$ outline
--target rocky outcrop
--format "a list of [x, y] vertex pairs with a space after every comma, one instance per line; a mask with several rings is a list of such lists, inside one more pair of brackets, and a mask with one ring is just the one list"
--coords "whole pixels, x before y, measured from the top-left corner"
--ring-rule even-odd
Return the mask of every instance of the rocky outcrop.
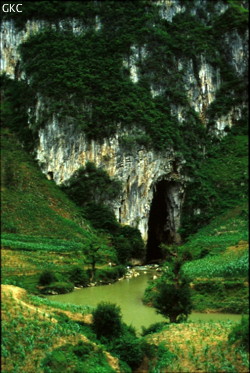
[[[84, 166], [87, 161], [92, 161], [99, 167], [103, 167], [110, 175], [122, 181], [123, 188], [121, 196], [111, 203], [119, 223], [129, 224], [139, 229], [145, 241], [147, 239], [150, 210], [155, 191], [159, 182], [165, 180], [169, 182], [167, 202], [168, 214], [167, 229], [171, 231], [173, 241], [178, 241], [177, 231], [180, 225], [181, 208], [184, 198], [184, 190], [186, 179], [182, 172], [183, 161], [178, 160], [170, 146], [165, 152], [157, 152], [135, 144], [130, 150], [126, 149], [122, 142], [123, 136], [134, 135], [118, 128], [117, 133], [112, 137], [103, 139], [102, 143], [95, 141], [88, 141], [83, 133], [78, 129], [77, 125], [66, 118], [62, 120], [55, 113], [39, 131], [39, 140], [35, 153], [42, 170], [49, 178], [53, 178], [57, 185], [66, 182], [79, 167]], [[216, 91], [221, 87], [221, 73], [219, 68], [209, 63], [203, 55], [198, 55], [195, 60], [184, 57], [175, 59], [178, 71], [183, 71], [183, 88], [186, 92], [190, 105], [199, 116], [205, 126], [208, 121], [207, 110], [215, 99]], [[13, 78], [20, 79], [25, 77], [23, 72], [20, 68], [20, 55], [17, 47], [31, 35], [46, 27], [56, 28], [60, 30], [69, 28], [76, 34], [86, 32], [87, 26], [77, 19], [63, 20], [54, 24], [39, 20], [27, 21], [24, 28], [20, 30], [16, 29], [13, 21], [3, 21], [1, 28], [1, 70]], [[224, 36], [225, 47], [231, 64], [238, 76], [244, 76], [247, 70], [247, 46], [248, 34], [240, 35], [234, 30]], [[123, 64], [129, 70], [132, 83], [137, 84], [140, 78], [139, 64], [147, 57], [147, 44], [144, 45], [132, 45], [128, 56], [124, 58]], [[171, 23], [175, 15], [185, 11], [186, 5], [181, 0], [159, 0], [158, 3], [160, 16]], [[231, 108], [227, 115], [215, 118], [216, 128], [218, 135], [222, 135], [226, 126], [232, 126], [234, 122], [242, 117], [244, 105]], [[182, 124], [187, 120], [185, 107], [174, 102], [171, 106], [171, 112]], [[42, 117], [45, 109], [44, 98], [38, 95], [36, 109], [31, 111], [37, 123]], [[204, 7], [206, 0], [194, 0], [194, 7], [189, 11], [194, 15]], [[219, 15], [229, 7], [222, 1], [218, 1], [215, 6], [215, 10]], [[162, 94], [161, 88], [151, 86], [152, 97]], [[100, 30], [102, 26], [97, 15], [95, 30]], [[210, 18], [209, 11], [205, 17]]]
[[47, 125], [39, 131], [39, 145], [36, 151], [38, 160], [42, 170], [49, 178], [53, 177], [54, 181], [58, 184], [66, 182], [79, 167], [84, 166], [87, 161], [94, 162], [98, 167], [102, 167], [108, 172], [111, 177], [115, 177], [122, 181], [123, 190], [121, 195], [118, 200], [112, 202], [112, 206], [118, 221], [122, 224], [128, 224], [137, 228], [141, 231], [143, 239], [147, 239], [149, 213], [154, 193], [157, 183], [161, 180], [166, 180], [171, 181], [173, 186], [169, 190], [169, 213], [170, 225], [173, 232], [177, 232], [180, 224], [180, 213], [184, 195], [184, 186], [185, 180], [180, 171], [183, 165], [177, 163], [173, 151], [170, 150], [164, 153], [158, 153], [154, 151], [149, 151], [142, 147], [135, 145], [131, 151], [125, 150], [121, 142], [122, 137], [127, 134], [119, 130], [115, 136], [105, 139], [100, 143], [93, 141], [87, 141], [83, 133], [78, 130], [73, 124], [69, 126], [67, 122], [59, 122], [55, 116]]

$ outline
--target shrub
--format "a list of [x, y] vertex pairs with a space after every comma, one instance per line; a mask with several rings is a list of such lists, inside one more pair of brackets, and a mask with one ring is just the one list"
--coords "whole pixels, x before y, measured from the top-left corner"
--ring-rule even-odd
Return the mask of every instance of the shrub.
[[142, 341], [138, 338], [132, 334], [127, 332], [119, 337], [112, 341], [112, 349], [111, 347], [112, 353], [113, 353], [118, 356], [121, 360], [125, 361], [132, 369], [136, 369], [141, 364], [144, 355]]
[[229, 343], [231, 344], [236, 343], [238, 342], [240, 346], [242, 346], [245, 350], [249, 350], [249, 317], [242, 317], [241, 322], [240, 324], [235, 325], [228, 336]]
[[80, 206], [84, 206], [90, 201], [102, 205], [107, 201], [112, 200], [118, 197], [121, 191], [121, 182], [117, 180], [110, 178], [108, 174], [105, 170], [101, 168], [97, 168], [93, 162], [87, 162], [85, 167], [81, 167], [73, 174], [67, 183], [63, 188], [68, 195]]
[[44, 359], [43, 363], [44, 367], [44, 372], [47, 373], [59, 371], [63, 371], [67, 363], [67, 359], [63, 351], [57, 350], [53, 351], [52, 352], [52, 353]]
[[56, 277], [55, 273], [49, 270], [46, 270], [42, 272], [39, 278], [39, 284], [43, 286], [46, 285], [48, 285], [55, 281], [56, 281], [57, 278]]
[[120, 226], [117, 230], [117, 232], [113, 235], [112, 242], [117, 252], [117, 256], [120, 263], [125, 264], [129, 262], [133, 258], [143, 259], [145, 255], [145, 245], [142, 239], [140, 231], [138, 229], [128, 226]]
[[203, 294], [210, 293], [212, 293], [220, 295], [224, 295], [225, 291], [224, 283], [217, 281], [208, 280], [205, 282], [201, 282], [195, 283], [195, 290]]
[[120, 307], [115, 304], [112, 304], [108, 302], [100, 302], [93, 313], [93, 328], [98, 338], [103, 337], [108, 338], [106, 339], [111, 339], [120, 335], [122, 328], [122, 320], [121, 311]]
[[42, 288], [42, 293], [47, 294], [51, 294], [54, 292], [58, 293], [59, 294], [69, 293], [69, 292], [73, 291], [74, 287], [74, 284], [69, 282], [55, 282], [51, 284], [46, 286], [43, 290]]
[[104, 269], [100, 269], [96, 271], [96, 274], [95, 279], [98, 281], [105, 282], [103, 283], [108, 283], [116, 280], [124, 275], [126, 271], [125, 267], [121, 266], [115, 266], [115, 267]]
[[91, 344], [81, 341], [79, 341], [77, 345], [73, 347], [73, 350], [74, 354], [78, 357], [82, 359], [90, 354], [93, 350], [93, 346]]
[[155, 372], [162, 372], [163, 370], [163, 368], [165, 372], [166, 367], [167, 367], [171, 364], [174, 359], [176, 359], [176, 355], [167, 349], [163, 342], [158, 345], [156, 357], [156, 363], [154, 369]]
[[142, 330], [142, 336], [145, 336], [152, 333], [160, 332], [167, 324], [166, 322], [159, 322], [152, 324], [148, 327], [146, 329], [143, 325]]
[[79, 286], [79, 285], [83, 286], [87, 286], [89, 281], [89, 278], [87, 272], [83, 269], [79, 267], [73, 267], [69, 273], [69, 279], [75, 286]]
[[81, 341], [75, 346], [69, 344], [63, 345], [49, 353], [42, 362], [42, 368], [45, 373], [56, 373], [60, 372], [75, 373], [113, 373], [114, 371], [109, 365], [105, 356], [101, 349], [96, 349], [90, 344]]
[[181, 286], [177, 288], [174, 283], [158, 283], [157, 286], [157, 292], [154, 298], [153, 303], [154, 306], [157, 310], [157, 312], [170, 319], [170, 322], [178, 322], [183, 320], [183, 318], [186, 318], [191, 311], [191, 301], [189, 285], [187, 284]]

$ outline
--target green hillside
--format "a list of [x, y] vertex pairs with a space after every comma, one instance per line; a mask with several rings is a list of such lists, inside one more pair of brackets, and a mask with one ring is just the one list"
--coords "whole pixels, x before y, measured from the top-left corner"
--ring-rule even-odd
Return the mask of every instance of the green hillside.
[[40, 236], [70, 240], [84, 240], [94, 238], [96, 234], [87, 221], [83, 220], [76, 205], [69, 200], [61, 190], [57, 187], [53, 181], [49, 181], [41, 172], [33, 159], [22, 147], [15, 135], [5, 128], [1, 135], [2, 163], [2, 181], [1, 185], [2, 199], [2, 232], [11, 233]]
[[[194, 311], [203, 312], [247, 313], [249, 304], [248, 301], [248, 266], [249, 260], [248, 217], [248, 207], [246, 203], [241, 204], [225, 213], [216, 217], [208, 224], [189, 237], [185, 244], [175, 249], [179, 257], [184, 259], [182, 270], [185, 275], [190, 279], [191, 294], [193, 307]], [[169, 257], [162, 268], [162, 276], [151, 283], [146, 290], [144, 299], [146, 303], [151, 303], [154, 296], [154, 291], [156, 284], [164, 278], [164, 274], [169, 264]]]
[[[2, 368], [3, 373], [189, 373], [246, 373], [249, 366], [249, 321], [246, 316], [249, 311], [248, 162], [248, 100], [247, 73], [248, 5], [246, 0], [210, 0], [64, 1], [23, 1], [21, 12], [3, 10], [1, 94], [1, 253]], [[59, 186], [52, 180], [48, 180], [34, 158], [38, 151], [42, 128], [52, 145], [59, 148], [76, 164], [80, 158], [81, 167]], [[145, 324], [141, 334], [122, 320], [119, 298], [132, 299], [132, 287], [136, 292], [135, 310], [130, 304], [127, 308], [135, 319], [135, 312]], [[147, 326], [145, 316], [138, 306], [141, 301], [166, 319]], [[72, 292], [80, 301], [85, 305], [61, 303], [60, 295]], [[111, 206], [116, 206], [120, 221], [129, 221], [134, 226], [120, 225]], [[96, 308], [88, 305], [87, 291], [99, 303]], [[151, 278], [142, 297], [146, 284], [131, 278], [139, 276]], [[44, 169], [53, 163], [49, 149], [45, 147], [48, 164], [43, 164]], [[100, 151], [100, 163], [96, 155], [99, 148], [91, 144], [103, 144], [107, 152]], [[107, 303], [102, 286], [92, 289], [97, 285], [106, 285], [110, 296]], [[126, 290], [112, 291], [119, 284], [129, 285]], [[200, 317], [207, 321], [190, 321], [195, 312]], [[46, 129], [51, 123], [60, 131], [53, 133]], [[148, 251], [162, 253], [150, 261]], [[87, 147], [82, 147], [79, 134], [85, 136]], [[222, 317], [223, 321], [210, 320], [210, 315]], [[148, 243], [142, 240], [141, 232], [148, 234]], [[100, 290], [100, 300], [95, 294], [91, 290]], [[151, 230], [155, 236], [150, 245]], [[19, 2], [6, 0], [6, 5]], [[61, 132], [66, 142], [61, 141]]]
[[[2, 158], [2, 181], [1, 186], [2, 198], [1, 203], [2, 209], [1, 213], [2, 221], [1, 253], [2, 263], [2, 282], [21, 286], [34, 293], [50, 291], [65, 292], [73, 290], [74, 285], [86, 286], [89, 282], [91, 277], [90, 264], [94, 262], [94, 266], [103, 267], [95, 272], [96, 280], [111, 281], [122, 275], [124, 269], [118, 265], [115, 269], [107, 267], [108, 261], [112, 260], [117, 262], [116, 254], [109, 237], [106, 233], [95, 230], [85, 218], [80, 210], [53, 181], [49, 181], [41, 172], [30, 154], [23, 149], [16, 136], [9, 129], [3, 128], [1, 136]], [[41, 283], [41, 277], [45, 271], [47, 273], [45, 283]]]

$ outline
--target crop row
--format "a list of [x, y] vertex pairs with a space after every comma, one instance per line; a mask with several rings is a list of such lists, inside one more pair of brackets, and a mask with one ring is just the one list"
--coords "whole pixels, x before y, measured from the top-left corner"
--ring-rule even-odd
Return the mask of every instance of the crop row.
[[23, 250], [28, 251], [37, 251], [39, 250], [44, 251], [65, 252], [71, 251], [80, 250], [83, 248], [83, 244], [79, 242], [69, 241], [59, 242], [59, 243], [54, 241], [56, 240], [51, 240], [51, 242], [47, 241], [48, 242], [29, 242], [7, 239], [3, 238], [1, 241], [2, 246], [5, 247], [9, 247], [13, 249]]
[[224, 256], [222, 255], [210, 256], [190, 262], [186, 263], [183, 267], [184, 272], [192, 279], [198, 277], [206, 277], [210, 278], [215, 277], [244, 277], [248, 275], [248, 270], [249, 256], [247, 251], [240, 257], [230, 255]]

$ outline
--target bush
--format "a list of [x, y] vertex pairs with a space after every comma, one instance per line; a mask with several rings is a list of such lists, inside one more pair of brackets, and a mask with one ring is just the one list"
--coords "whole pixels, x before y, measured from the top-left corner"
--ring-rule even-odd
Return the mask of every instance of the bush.
[[142, 336], [145, 336], [149, 334], [159, 332], [167, 325], [169, 325], [165, 322], [158, 322], [153, 324], [152, 323], [149, 327], [145, 328], [143, 325], [142, 330]]
[[141, 363], [143, 359], [144, 355], [142, 341], [138, 338], [132, 334], [128, 332], [112, 341], [112, 346], [111, 351], [116, 355], [122, 360], [128, 364], [132, 369], [136, 369]]
[[79, 267], [73, 267], [69, 273], [69, 280], [76, 286], [87, 286], [89, 282], [89, 278], [87, 272], [83, 269]]
[[95, 278], [97, 281], [101, 281], [103, 283], [109, 283], [114, 281], [123, 276], [126, 272], [126, 271], [125, 267], [121, 266], [115, 266], [115, 267], [104, 269], [100, 269], [96, 271], [96, 275]]
[[67, 366], [67, 359], [64, 353], [64, 351], [56, 350], [54, 351], [52, 351], [52, 353], [44, 359], [43, 363], [44, 369], [45, 367], [44, 372], [47, 373], [61, 371], [63, 371], [65, 367], [66, 364]]
[[79, 341], [77, 345], [73, 347], [73, 351], [76, 356], [82, 359], [90, 354], [93, 350], [93, 346], [91, 344], [81, 341]]
[[73, 291], [74, 287], [74, 284], [69, 282], [55, 282], [51, 284], [42, 289], [41, 292], [45, 294], [51, 294], [54, 292], [58, 293], [59, 294], [69, 293], [69, 292]]
[[49, 353], [42, 362], [43, 372], [48, 373], [56, 373], [60, 372], [71, 373], [113, 373], [114, 371], [109, 365], [107, 361], [106, 357], [103, 352], [99, 349], [93, 347], [93, 345], [87, 343], [80, 341], [76, 346], [69, 344], [63, 345]]
[[39, 278], [39, 284], [43, 286], [48, 285], [57, 280], [55, 273], [51, 271], [47, 270], [46, 270], [42, 272]]
[[177, 285], [173, 282], [159, 282], [156, 287], [157, 291], [154, 297], [153, 302], [153, 306], [157, 309], [157, 313], [169, 318], [170, 322], [174, 322], [174, 323], [182, 321], [187, 318], [188, 314], [190, 314], [192, 307], [191, 302], [191, 298], [189, 284], [184, 282]]
[[176, 355], [167, 349], [163, 342], [159, 344], [157, 349], [156, 358], [154, 369], [155, 372], [162, 372], [163, 370], [166, 371], [165, 369], [176, 359]]
[[103, 337], [110, 339], [117, 337], [121, 334], [122, 328], [122, 320], [121, 311], [120, 307], [114, 304], [107, 302], [100, 302], [93, 313], [93, 329], [97, 335], [98, 338]]
[[222, 296], [225, 294], [225, 289], [224, 284], [223, 282], [208, 280], [209, 281], [195, 283], [195, 290], [203, 294], [212, 293]]
[[232, 344], [237, 343], [246, 350], [249, 350], [249, 317], [242, 317], [241, 322], [241, 323], [234, 326], [232, 330], [228, 336], [229, 343]]

